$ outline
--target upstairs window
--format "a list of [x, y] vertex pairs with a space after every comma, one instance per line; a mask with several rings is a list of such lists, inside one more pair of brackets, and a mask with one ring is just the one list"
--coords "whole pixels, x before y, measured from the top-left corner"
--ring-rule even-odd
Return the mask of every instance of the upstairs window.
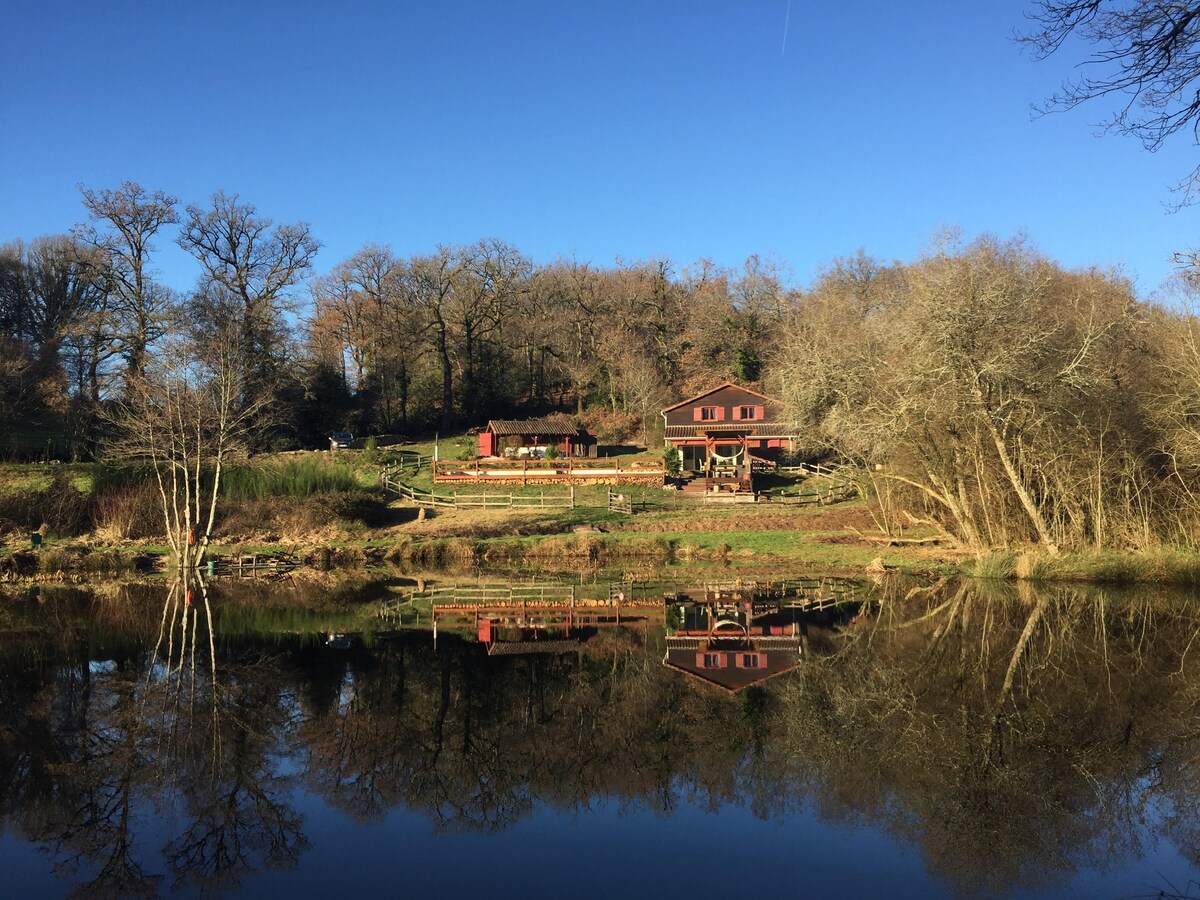
[[700, 421], [718, 421], [720, 417], [718, 407], [711, 406], [699, 407], [699, 417]]
[[760, 405], [742, 405], [734, 408], [734, 415], [737, 420], [761, 420], [765, 418], [764, 413], [764, 407]]

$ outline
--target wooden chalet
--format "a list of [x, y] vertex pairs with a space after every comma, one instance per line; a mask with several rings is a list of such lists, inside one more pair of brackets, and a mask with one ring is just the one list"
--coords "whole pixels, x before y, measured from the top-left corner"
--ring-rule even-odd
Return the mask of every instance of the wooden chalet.
[[480, 457], [531, 458], [540, 458], [548, 447], [553, 446], [562, 457], [597, 457], [597, 444], [595, 436], [585, 429], [575, 426], [566, 418], [552, 417], [526, 420], [491, 420], [479, 435], [479, 453]]
[[752, 462], [775, 463], [784, 454], [796, 449], [794, 428], [783, 422], [780, 402], [755, 391], [727, 382], [663, 410], [665, 443], [681, 451], [683, 475], [688, 481], [687, 487], [712, 491], [752, 491]]
[[739, 691], [795, 669], [800, 663], [806, 631], [798, 611], [791, 609], [760, 610], [748, 601], [741, 604], [686, 604], [683, 609], [683, 620], [680, 627], [667, 636], [664, 665], [731, 693]]

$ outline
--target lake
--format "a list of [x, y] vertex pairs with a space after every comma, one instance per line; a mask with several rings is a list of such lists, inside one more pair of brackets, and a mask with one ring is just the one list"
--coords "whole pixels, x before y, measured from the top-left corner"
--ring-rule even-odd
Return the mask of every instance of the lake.
[[[732, 573], [675, 574], [644, 582], [540, 582], [518, 581], [505, 597], [496, 578], [425, 583], [383, 578], [339, 585], [166, 587], [2, 588], [0, 660], [0, 855], [7, 894], [17, 896], [326, 896], [351, 889], [426, 896], [710, 896], [730, 891], [763, 895], [930, 897], [1200, 897], [1200, 609], [1193, 594], [1146, 588], [1037, 587], [996, 582], [738, 578]], [[435, 643], [429, 603], [443, 610]]]

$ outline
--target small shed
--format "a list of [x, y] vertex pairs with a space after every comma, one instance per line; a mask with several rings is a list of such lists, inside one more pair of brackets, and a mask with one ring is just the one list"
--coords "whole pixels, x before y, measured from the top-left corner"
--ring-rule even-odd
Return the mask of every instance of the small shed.
[[479, 435], [479, 455], [485, 457], [496, 457], [504, 455], [525, 456], [539, 456], [551, 445], [564, 457], [595, 457], [597, 453], [597, 444], [595, 435], [573, 423], [564, 417], [545, 418], [524, 420], [491, 420]]

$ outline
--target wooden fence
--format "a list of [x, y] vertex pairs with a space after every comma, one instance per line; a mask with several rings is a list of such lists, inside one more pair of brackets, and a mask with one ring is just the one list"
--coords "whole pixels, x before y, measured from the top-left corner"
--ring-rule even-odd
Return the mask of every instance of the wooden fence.
[[567, 509], [576, 507], [574, 489], [558, 494], [541, 491], [536, 495], [461, 493], [456, 492], [438, 493], [413, 487], [385, 472], [381, 477], [381, 486], [401, 497], [417, 504], [439, 507], [499, 509], [533, 508], [552, 509]]
[[431, 463], [436, 483], [551, 484], [602, 484], [659, 486], [665, 482], [665, 469], [662, 460], [635, 460], [622, 463], [620, 459], [581, 459], [566, 458], [554, 460], [545, 459], [449, 461], [442, 460]]

